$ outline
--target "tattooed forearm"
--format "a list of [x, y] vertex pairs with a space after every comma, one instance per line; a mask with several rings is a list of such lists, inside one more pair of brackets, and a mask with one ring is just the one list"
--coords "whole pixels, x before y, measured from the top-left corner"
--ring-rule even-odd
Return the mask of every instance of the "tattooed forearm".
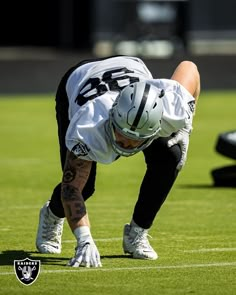
[[63, 176], [63, 181], [64, 183], [68, 183], [72, 182], [75, 178], [76, 174], [76, 169], [74, 169], [71, 167], [72, 168], [68, 168], [64, 171]]
[[65, 184], [63, 184], [62, 187], [62, 199], [65, 201], [74, 201], [82, 198], [81, 194], [78, 188], [75, 187], [71, 185]]
[[67, 208], [68, 212], [68, 217], [72, 223], [76, 223], [81, 220], [81, 218], [85, 216], [86, 214], [86, 210], [83, 203], [83, 205], [82, 207], [80, 202], [71, 202], [67, 204], [65, 204]]
[[63, 174], [62, 185], [62, 190], [61, 195], [62, 201], [65, 211], [65, 213], [70, 225], [73, 227], [78, 222], [86, 215], [86, 208], [82, 194], [83, 189], [88, 179], [90, 173], [91, 167], [91, 162], [83, 160], [76, 158], [73, 154], [68, 152]]
[[82, 160], [78, 158], [72, 153], [68, 152], [63, 175], [63, 182], [66, 183], [70, 183], [74, 181], [78, 184], [78, 187], [82, 190], [88, 179], [90, 173], [91, 167], [91, 162], [89, 161]]
[[62, 187], [62, 199], [65, 209], [67, 213], [67, 216], [72, 223], [77, 223], [86, 213], [86, 209], [82, 195], [80, 192], [80, 190], [73, 186], [68, 184], [63, 184]]

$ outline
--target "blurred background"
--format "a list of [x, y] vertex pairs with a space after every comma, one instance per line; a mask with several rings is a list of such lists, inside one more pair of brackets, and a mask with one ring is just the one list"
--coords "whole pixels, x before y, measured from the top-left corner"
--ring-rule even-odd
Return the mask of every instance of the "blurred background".
[[236, 7], [236, 0], [217, 1], [211, 0], [184, 0], [180, 1], [148, 0], [50, 0], [18, 1], [14, 0], [1, 2], [0, 33], [0, 93], [17, 93], [54, 92], [61, 76], [71, 66], [85, 58], [96, 57], [119, 54], [137, 55], [143, 58], [155, 77], [169, 77], [179, 61], [185, 59], [191, 59], [197, 63], [202, 77], [202, 89], [214, 89], [235, 88], [236, 74], [236, 19], [235, 15]]

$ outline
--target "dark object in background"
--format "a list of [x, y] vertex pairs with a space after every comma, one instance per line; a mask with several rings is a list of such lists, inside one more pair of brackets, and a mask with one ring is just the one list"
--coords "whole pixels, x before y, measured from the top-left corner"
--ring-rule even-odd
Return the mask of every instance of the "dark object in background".
[[[211, 174], [214, 182], [214, 186], [219, 187], [236, 187], [236, 165], [230, 165], [232, 166], [228, 166], [215, 169], [211, 171]], [[232, 131], [230, 131], [219, 134], [216, 144], [215, 148], [217, 152], [227, 157], [234, 159], [236, 159], [236, 130]]]
[[219, 187], [236, 187], [236, 165], [230, 165], [232, 166], [228, 166], [220, 168], [215, 169], [211, 171], [211, 174], [213, 178], [214, 182], [214, 186]]
[[236, 159], [236, 129], [235, 131], [231, 131], [223, 133], [219, 135], [218, 140], [216, 144], [216, 151], [221, 154], [230, 158], [235, 159]]

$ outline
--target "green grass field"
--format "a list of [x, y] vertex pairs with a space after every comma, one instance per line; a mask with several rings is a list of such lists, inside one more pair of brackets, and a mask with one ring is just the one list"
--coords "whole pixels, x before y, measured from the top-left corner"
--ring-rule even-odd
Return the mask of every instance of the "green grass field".
[[[219, 133], [236, 129], [235, 111], [236, 107], [236, 92], [208, 92], [204, 91], [200, 98], [194, 124], [194, 130], [191, 137], [187, 164], [179, 176], [167, 200], [161, 209], [150, 232], [152, 245], [159, 254], [159, 259], [155, 261], [134, 260], [123, 254], [121, 245], [123, 225], [130, 220], [133, 208], [144, 171], [143, 157], [141, 153], [131, 158], [122, 159], [111, 165], [98, 165], [97, 190], [92, 198], [88, 200], [87, 205], [92, 225], [92, 233], [101, 254], [103, 267], [101, 269], [71, 268], [65, 266], [68, 260], [74, 253], [75, 240], [67, 224], [65, 222], [63, 237], [63, 250], [61, 255], [43, 255], [36, 252], [35, 241], [39, 209], [49, 197], [54, 186], [61, 178], [54, 111], [54, 95], [15, 97], [0, 97], [0, 168], [0, 294], [71, 294], [134, 295], [171, 294], [175, 295], [196, 294], [220, 294], [225, 295], [236, 294], [236, 189], [228, 188], [213, 188], [210, 169], [232, 164], [233, 160], [221, 156], [214, 151], [215, 142]], [[13, 261], [26, 258], [41, 260], [41, 271], [37, 280], [31, 286], [25, 286], [18, 281], [14, 272]]]

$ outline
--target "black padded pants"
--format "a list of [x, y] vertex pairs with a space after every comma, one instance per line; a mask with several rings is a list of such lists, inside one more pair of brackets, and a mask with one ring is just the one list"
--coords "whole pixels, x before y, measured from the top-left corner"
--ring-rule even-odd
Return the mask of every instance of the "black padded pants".
[[147, 229], [151, 227], [155, 217], [161, 206], [164, 202], [174, 183], [178, 174], [176, 167], [181, 157], [181, 152], [180, 147], [176, 145], [170, 148], [167, 147], [167, 141], [171, 138], [169, 137], [165, 138], [160, 138], [152, 142], [150, 146], [143, 151], [144, 153], [146, 164], [147, 169], [141, 185], [139, 195], [134, 211], [133, 216], [133, 220], [140, 226]]

